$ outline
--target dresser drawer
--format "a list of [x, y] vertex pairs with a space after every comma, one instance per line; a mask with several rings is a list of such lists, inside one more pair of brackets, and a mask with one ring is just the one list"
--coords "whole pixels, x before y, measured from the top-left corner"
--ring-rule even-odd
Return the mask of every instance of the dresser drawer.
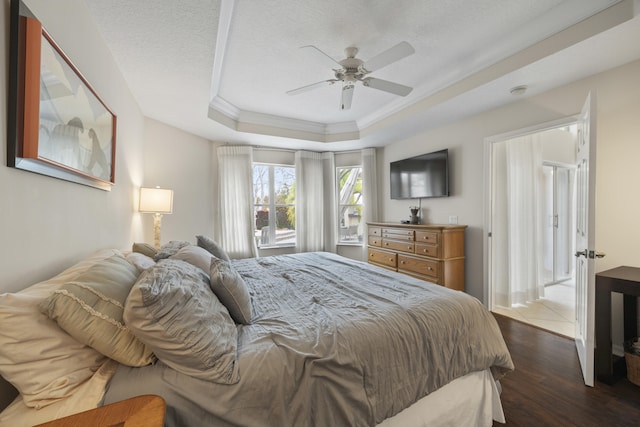
[[420, 243], [416, 243], [415, 246], [415, 252], [417, 255], [421, 255], [426, 256], [437, 258], [438, 256], [438, 252], [439, 246], [437, 245], [426, 244]]
[[397, 268], [397, 261], [398, 255], [394, 253], [384, 251], [370, 248], [368, 250], [368, 260], [369, 262], [381, 264], [390, 267]]
[[368, 242], [369, 246], [374, 246], [379, 247], [382, 245], [382, 241], [381, 237], [377, 236], [373, 236], [371, 235], [369, 236], [368, 237]]
[[388, 228], [382, 228], [382, 236], [385, 238], [389, 238], [398, 240], [413, 241], [415, 235], [413, 230], [402, 229]]
[[435, 232], [427, 231], [416, 231], [415, 241], [418, 242], [423, 243], [438, 244], [439, 242], [439, 233]]
[[369, 227], [368, 230], [368, 235], [371, 236], [376, 236], [380, 237], [382, 235], [382, 231], [381, 227]]
[[398, 255], [398, 269], [432, 277], [437, 280], [440, 276], [440, 262], [403, 255]]
[[382, 243], [382, 247], [386, 249], [411, 253], [414, 253], [414, 249], [415, 245], [414, 245], [413, 241], [401, 241], [385, 239], [383, 237]]

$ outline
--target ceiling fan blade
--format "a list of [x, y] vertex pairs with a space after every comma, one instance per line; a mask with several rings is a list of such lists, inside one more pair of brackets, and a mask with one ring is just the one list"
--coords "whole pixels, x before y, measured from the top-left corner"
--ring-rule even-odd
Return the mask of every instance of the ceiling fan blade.
[[308, 85], [304, 86], [291, 90], [287, 91], [286, 94], [291, 95], [295, 95], [309, 91], [328, 84], [330, 85], [335, 83], [338, 80], [332, 79], [328, 79], [330, 80], [325, 80]]
[[316, 53], [316, 56], [320, 58], [325, 61], [327, 60], [327, 59], [331, 61], [331, 67], [335, 67], [336, 63], [342, 69], [342, 65], [337, 61], [333, 58], [321, 50], [317, 47], [313, 45], [307, 45], [305, 46], [300, 47], [300, 49], [307, 48], [311, 48], [311, 51]]
[[352, 100], [355, 86], [354, 84], [350, 84], [348, 85], [344, 85], [342, 89], [341, 104], [341, 110], [347, 110], [351, 108]]
[[405, 96], [409, 94], [412, 90], [412, 88], [407, 86], [385, 80], [369, 77], [362, 80], [364, 86], [370, 87], [397, 95], [401, 96]]
[[414, 53], [415, 50], [408, 42], [404, 41], [382, 52], [376, 56], [370, 59], [363, 64], [363, 67], [369, 72], [375, 71], [401, 59]]

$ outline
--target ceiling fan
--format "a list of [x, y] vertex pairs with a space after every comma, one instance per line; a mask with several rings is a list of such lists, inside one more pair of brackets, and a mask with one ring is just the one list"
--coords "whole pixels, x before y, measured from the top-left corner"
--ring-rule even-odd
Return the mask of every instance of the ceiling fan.
[[414, 53], [414, 49], [408, 42], [403, 41], [366, 61], [356, 58], [359, 49], [355, 47], [346, 47], [345, 52], [346, 58], [340, 61], [334, 59], [315, 46], [309, 45], [301, 48], [311, 48], [315, 52], [321, 54], [323, 58], [331, 61], [332, 66], [339, 65], [339, 68], [333, 68], [334, 78], [322, 81], [287, 91], [287, 95], [295, 95], [327, 85], [332, 85], [338, 82], [342, 82], [341, 110], [350, 109], [356, 82], [360, 81], [365, 87], [369, 87], [401, 96], [406, 96], [412, 91], [411, 87], [385, 80], [367, 76], [368, 74]]

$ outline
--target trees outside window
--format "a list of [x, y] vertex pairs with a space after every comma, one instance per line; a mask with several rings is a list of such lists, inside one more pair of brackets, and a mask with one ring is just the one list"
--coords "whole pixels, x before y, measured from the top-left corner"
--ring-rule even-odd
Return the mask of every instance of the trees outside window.
[[253, 163], [253, 182], [256, 240], [258, 248], [272, 246], [295, 246], [295, 167], [291, 166]]
[[339, 238], [338, 243], [357, 244], [361, 244], [363, 240], [364, 224], [362, 224], [362, 209], [363, 205], [362, 188], [362, 166], [356, 166], [354, 167], [340, 167], [336, 168], [338, 189], [338, 218], [337, 222], [339, 229]]

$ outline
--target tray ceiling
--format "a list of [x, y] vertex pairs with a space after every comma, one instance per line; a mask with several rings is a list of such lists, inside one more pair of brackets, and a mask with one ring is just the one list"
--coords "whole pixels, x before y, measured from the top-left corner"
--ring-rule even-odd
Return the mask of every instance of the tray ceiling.
[[[526, 76], [522, 69], [575, 44], [581, 40], [562, 40], [560, 33], [618, 2], [611, 0], [402, 0], [397, 1], [345, 0], [256, 1], [252, 0], [203, 0], [181, 1], [159, 0], [120, 1], [86, 0], [97, 25], [145, 115], [210, 139], [287, 146], [292, 144], [314, 146], [335, 146], [338, 141], [352, 141], [340, 147], [384, 144], [389, 130], [402, 133], [399, 128], [417, 127], [408, 117], [420, 118], [427, 110], [454, 109], [448, 102], [470, 96], [481, 87], [502, 80], [506, 85], [528, 84], [535, 90], [536, 82], [517, 80]], [[294, 96], [286, 95], [285, 91], [334, 77], [331, 67], [303, 46], [314, 45], [338, 61], [344, 58], [344, 49], [352, 45], [359, 49], [357, 57], [366, 60], [403, 40], [415, 47], [416, 53], [374, 72], [372, 76], [413, 87], [413, 91], [404, 98], [360, 85], [356, 86], [351, 110], [339, 109], [341, 84], [329, 85]], [[553, 37], [560, 38], [555, 48], [548, 48], [542, 56], [536, 47]], [[623, 17], [599, 29], [594, 28], [593, 32], [605, 30], [627, 19]], [[458, 109], [463, 112], [472, 106], [466, 100]], [[509, 102], [508, 95], [500, 94], [501, 102]], [[568, 78], [559, 73], [557, 79]]]

